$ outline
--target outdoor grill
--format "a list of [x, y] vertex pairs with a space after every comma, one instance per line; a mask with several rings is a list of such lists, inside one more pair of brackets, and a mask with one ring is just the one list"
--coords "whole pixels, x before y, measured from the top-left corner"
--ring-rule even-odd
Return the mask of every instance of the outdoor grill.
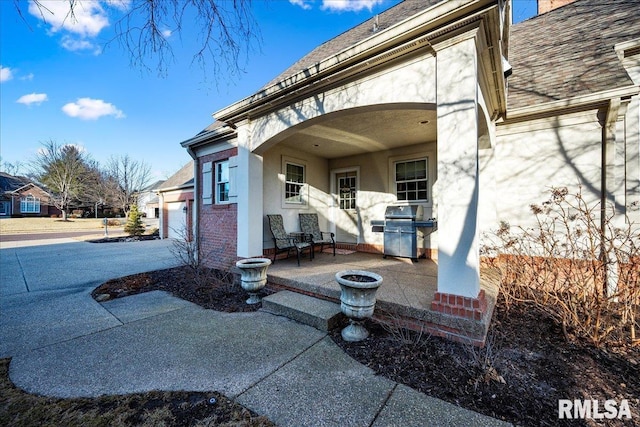
[[376, 220], [371, 222], [374, 231], [380, 232], [384, 232], [384, 257], [390, 256], [410, 258], [416, 262], [418, 258], [418, 248], [423, 246], [424, 238], [424, 233], [421, 228], [428, 227], [432, 228], [436, 225], [435, 220], [431, 219], [426, 221], [422, 220], [423, 214], [423, 207], [420, 205], [391, 205], [386, 208], [384, 221]]

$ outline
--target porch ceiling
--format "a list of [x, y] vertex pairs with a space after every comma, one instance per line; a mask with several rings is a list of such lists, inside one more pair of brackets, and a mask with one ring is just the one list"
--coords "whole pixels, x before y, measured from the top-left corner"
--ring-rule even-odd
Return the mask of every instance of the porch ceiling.
[[310, 126], [302, 127], [299, 131], [284, 139], [281, 143], [296, 150], [307, 152], [325, 158], [340, 158], [367, 152], [373, 152], [434, 141], [437, 137], [436, 122], [436, 114], [435, 110], [415, 109], [396, 109], [390, 110], [357, 112], [346, 115], [335, 115], [316, 122]]

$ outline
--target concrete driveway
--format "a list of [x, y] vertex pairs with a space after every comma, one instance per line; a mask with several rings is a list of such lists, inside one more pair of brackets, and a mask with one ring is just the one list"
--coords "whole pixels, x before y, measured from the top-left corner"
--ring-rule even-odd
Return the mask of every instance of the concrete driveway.
[[56, 244], [9, 248], [3, 245], [0, 254], [0, 357], [12, 357], [9, 376], [17, 386], [31, 393], [62, 397], [93, 396], [161, 390], [219, 391], [283, 427], [322, 426], [358, 427], [423, 426], [501, 426], [505, 423], [428, 396], [379, 376], [344, 353], [326, 333], [283, 317], [260, 311], [251, 313], [222, 313], [204, 309], [160, 291], [155, 291], [98, 304], [89, 295], [98, 284], [115, 277], [177, 265], [168, 241], [96, 244], [67, 241]]
[[9, 247], [4, 241], [0, 250], [0, 357], [9, 357], [50, 344], [78, 337], [121, 324], [113, 315], [89, 296], [90, 292], [101, 283], [112, 278], [175, 266], [179, 263], [171, 252], [172, 244], [167, 240], [159, 240], [138, 242], [97, 244], [63, 239], [63, 243], [49, 240], [45, 244], [20, 247]]

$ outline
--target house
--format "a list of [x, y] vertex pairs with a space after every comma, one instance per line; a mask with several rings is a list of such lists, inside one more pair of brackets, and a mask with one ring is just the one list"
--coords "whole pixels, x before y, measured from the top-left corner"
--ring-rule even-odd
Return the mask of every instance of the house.
[[137, 203], [139, 212], [143, 213], [146, 218], [159, 218], [160, 213], [158, 195], [157, 189], [158, 190], [164, 182], [164, 180], [159, 180], [149, 185], [139, 192], [137, 196]]
[[25, 177], [17, 176], [13, 176], [0, 171], [0, 217], [40, 216], [45, 217], [61, 214], [60, 210], [54, 206], [49, 193]]
[[191, 161], [186, 164], [177, 172], [166, 180], [157, 188], [158, 200], [160, 215], [160, 238], [192, 239], [194, 204], [194, 162]]
[[298, 213], [318, 213], [322, 229], [333, 231], [341, 245], [349, 245], [359, 251], [383, 252], [383, 234], [375, 232], [371, 222], [383, 219], [387, 205], [412, 204], [423, 206], [424, 218], [437, 218], [437, 231], [426, 236], [420, 252], [438, 261], [437, 291], [431, 306], [434, 310], [468, 317], [468, 307], [485, 319], [486, 299], [481, 287], [480, 250], [482, 232], [494, 229], [501, 220], [525, 227], [532, 218], [528, 207], [545, 199], [551, 186], [583, 186], [583, 196], [590, 201], [613, 201], [620, 219], [640, 220], [640, 1], [602, 2], [598, 0], [540, 1], [550, 11], [513, 26], [511, 22], [511, 2], [505, 0], [405, 1], [316, 48], [256, 93], [214, 113], [215, 123], [181, 144], [195, 160], [195, 230], [207, 252], [218, 250], [213, 267], [228, 268], [238, 259], [272, 253], [273, 245], [265, 215], [282, 214], [287, 231], [299, 231]]

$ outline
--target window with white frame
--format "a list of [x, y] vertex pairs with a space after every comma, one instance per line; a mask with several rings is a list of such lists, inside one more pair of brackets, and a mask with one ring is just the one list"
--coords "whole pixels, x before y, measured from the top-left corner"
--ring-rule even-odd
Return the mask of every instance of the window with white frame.
[[20, 208], [21, 213], [40, 213], [40, 198], [37, 198], [32, 195], [28, 195], [25, 197], [21, 197]]
[[229, 175], [229, 162], [230, 161], [227, 160], [216, 163], [215, 170], [215, 200], [217, 204], [228, 203], [229, 201], [229, 190], [230, 186]]
[[305, 166], [289, 162], [285, 162], [285, 179], [284, 200], [286, 204], [304, 204], [305, 202], [303, 195], [303, 190], [305, 183]]
[[395, 173], [395, 182], [396, 194], [398, 201], [428, 201], [428, 183], [427, 158], [404, 161], [398, 161], [394, 163]]

